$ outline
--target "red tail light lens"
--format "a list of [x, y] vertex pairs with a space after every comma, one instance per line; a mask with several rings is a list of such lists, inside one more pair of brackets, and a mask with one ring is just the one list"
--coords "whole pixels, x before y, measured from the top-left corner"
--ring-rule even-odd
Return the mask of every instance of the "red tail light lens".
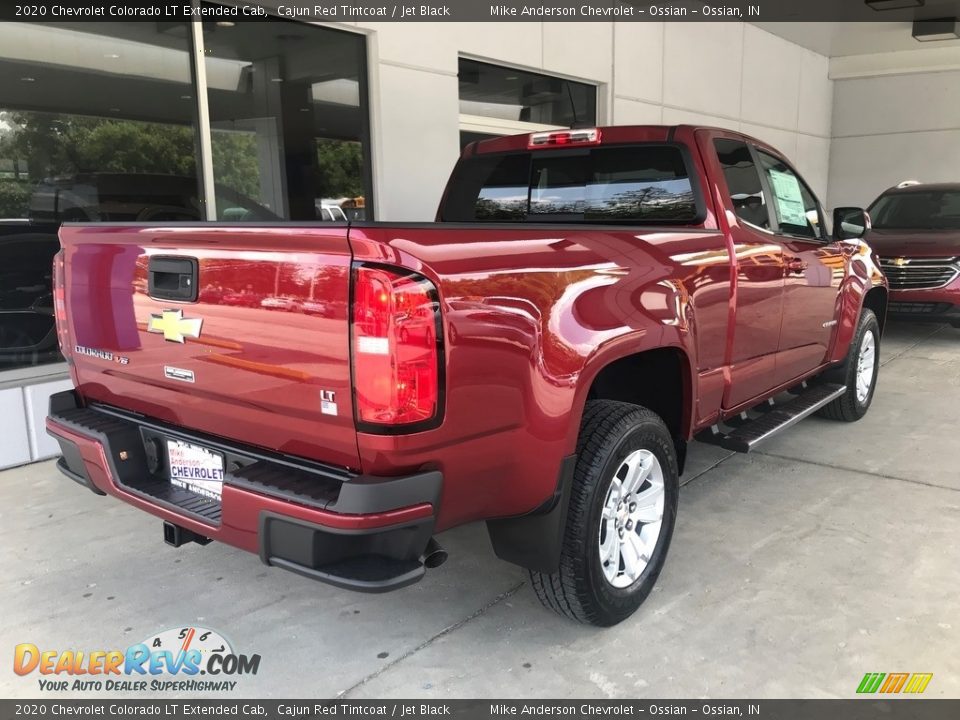
[[441, 386], [439, 300], [435, 287], [424, 277], [407, 271], [388, 269], [379, 266], [355, 265], [353, 270], [352, 355], [355, 398], [355, 415], [358, 425], [405, 426], [440, 420]]
[[52, 278], [55, 322], [61, 353], [67, 362], [71, 362], [72, 353], [68, 338], [65, 293], [65, 266], [64, 253], [61, 249], [54, 255]]

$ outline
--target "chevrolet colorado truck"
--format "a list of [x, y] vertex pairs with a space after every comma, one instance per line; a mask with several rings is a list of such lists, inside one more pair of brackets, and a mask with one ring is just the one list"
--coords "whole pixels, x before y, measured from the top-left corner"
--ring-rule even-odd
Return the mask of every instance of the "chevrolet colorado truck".
[[868, 211], [872, 220], [869, 242], [880, 257], [880, 262], [890, 285], [889, 315], [898, 319], [949, 323], [960, 329], [960, 183], [941, 183], [925, 184], [909, 182], [887, 190], [872, 203]]
[[[862, 238], [870, 222], [862, 209], [839, 208], [829, 235], [820, 203], [783, 155], [751, 137], [712, 128], [642, 126], [578, 129], [492, 139], [467, 146], [456, 165], [434, 223], [64, 224], [54, 269], [57, 330], [76, 390], [53, 395], [46, 427], [61, 445], [60, 471], [96, 493], [112, 495], [162, 519], [167, 543], [221, 541], [258, 554], [262, 562], [345, 588], [380, 592], [414, 583], [447, 557], [433, 535], [464, 523], [485, 520], [496, 555], [529, 570], [533, 588], [545, 606], [580, 622], [611, 626], [634, 613], [661, 573], [674, 527], [687, 442], [698, 439], [741, 452], [815, 411], [845, 422], [863, 417], [873, 399], [887, 299], [886, 280]], [[261, 297], [292, 299], [267, 310]], [[257, 302], [223, 304], [236, 293]], [[312, 302], [323, 312], [302, 312]]]

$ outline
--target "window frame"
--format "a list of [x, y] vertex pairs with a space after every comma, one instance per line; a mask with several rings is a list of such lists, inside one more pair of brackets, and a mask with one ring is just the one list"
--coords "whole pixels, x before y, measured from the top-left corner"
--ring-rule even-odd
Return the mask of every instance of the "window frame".
[[[825, 223], [825, 216], [820, 199], [803, 177], [785, 157], [771, 148], [761, 146], [754, 142], [747, 142], [748, 146], [759, 174], [761, 185], [770, 201], [768, 212], [771, 224], [771, 232], [777, 236], [821, 244], [829, 244], [832, 240]], [[794, 176], [814, 200], [819, 220], [818, 227], [819, 234], [813, 237], [786, 232], [782, 229], [777, 212], [773, 206], [775, 198], [766, 170], [761, 160], [761, 153], [784, 165]]]
[[[362, 40], [363, 46], [359, 59], [360, 137], [363, 161], [364, 205], [365, 222], [375, 222], [377, 196], [376, 189], [374, 121], [372, 116], [375, 110], [370, 81], [371, 53], [370, 33], [334, 24], [318, 23], [281, 15], [275, 7], [261, 7], [266, 13], [265, 18], [330, 30], [355, 36]], [[203, 196], [205, 221], [213, 223], [224, 223], [217, 216], [212, 138], [213, 129], [210, 118], [209, 98], [206, 77], [206, 50], [202, 27], [204, 20], [200, 18], [191, 23], [191, 81], [196, 92], [196, 103], [198, 142], [198, 172], [200, 176], [200, 191]], [[190, 0], [193, 6], [204, 4], [240, 8], [243, 4], [238, 0]], [[281, 219], [281, 223], [310, 222]]]
[[[501, 137], [529, 133], [568, 129], [572, 126], [552, 124], [534, 121], [516, 120], [466, 113], [459, 110], [460, 93], [458, 84], [458, 133], [467, 132]], [[540, 76], [583, 85], [592, 88], [594, 109], [593, 121], [581, 120], [577, 124], [586, 127], [598, 126], [602, 125], [601, 119], [604, 109], [601, 103], [602, 96], [601, 92], [602, 84], [596, 81], [553, 72], [546, 72], [542, 69], [519, 65], [465, 53], [459, 53], [457, 59], [459, 72], [461, 60], [499, 68], [503, 70]]]

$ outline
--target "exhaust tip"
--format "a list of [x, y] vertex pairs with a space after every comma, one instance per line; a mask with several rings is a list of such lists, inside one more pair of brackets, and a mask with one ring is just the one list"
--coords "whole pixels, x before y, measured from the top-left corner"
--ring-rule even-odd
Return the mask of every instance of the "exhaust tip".
[[423, 563], [426, 568], [433, 569], [442, 565], [448, 558], [448, 552], [432, 537], [429, 541], [424, 553]]

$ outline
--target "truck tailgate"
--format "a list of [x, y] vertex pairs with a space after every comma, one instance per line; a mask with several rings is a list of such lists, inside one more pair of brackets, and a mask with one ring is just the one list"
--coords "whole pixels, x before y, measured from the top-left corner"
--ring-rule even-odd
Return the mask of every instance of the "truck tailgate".
[[187, 428], [275, 451], [353, 469], [360, 468], [350, 390], [348, 306], [351, 256], [346, 227], [293, 227], [284, 229], [243, 226], [122, 225], [64, 225], [59, 233], [63, 250], [69, 340], [76, 388], [83, 397]]

